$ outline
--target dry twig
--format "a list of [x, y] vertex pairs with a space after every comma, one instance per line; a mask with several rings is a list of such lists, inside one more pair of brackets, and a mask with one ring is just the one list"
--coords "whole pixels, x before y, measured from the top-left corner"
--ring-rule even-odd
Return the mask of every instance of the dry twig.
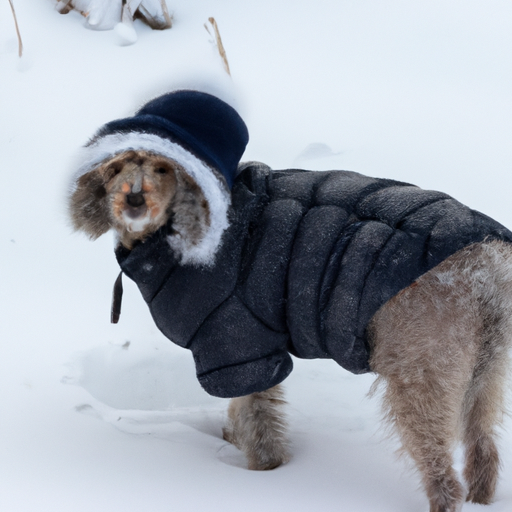
[[15, 24], [16, 31], [18, 39], [19, 53], [19, 57], [23, 56], [22, 55], [23, 50], [23, 46], [21, 37], [17, 21], [17, 19], [14, 7], [12, 0], [9, 0]]
[[[224, 48], [216, 20], [212, 16], [208, 20], [214, 29], [217, 48], [221, 57], [223, 61], [226, 72], [231, 76], [230, 70], [225, 49]], [[211, 36], [211, 34], [207, 24], [204, 24], [205, 28]]]

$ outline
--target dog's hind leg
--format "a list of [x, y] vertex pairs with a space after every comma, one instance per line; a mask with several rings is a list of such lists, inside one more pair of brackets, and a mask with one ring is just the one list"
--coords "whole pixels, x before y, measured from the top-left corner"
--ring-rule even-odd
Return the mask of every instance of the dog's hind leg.
[[490, 503], [494, 494], [498, 476], [499, 463], [495, 429], [504, 411], [504, 391], [508, 372], [512, 330], [512, 245], [500, 242], [491, 242], [473, 246], [459, 252], [423, 276], [414, 284], [397, 295], [378, 311], [372, 320], [369, 331], [373, 351], [371, 366], [387, 384], [384, 401], [388, 416], [400, 436], [404, 447], [411, 455], [420, 471], [430, 502], [431, 512], [451, 512], [460, 508], [463, 490], [453, 471], [451, 451], [455, 441], [462, 439], [466, 450], [464, 476], [468, 486], [467, 500], [479, 503]]
[[254, 393], [250, 395], [232, 399], [228, 411], [228, 424], [223, 430], [224, 439], [238, 447], [247, 457], [249, 470], [267, 470], [275, 468], [289, 460], [289, 448], [286, 433], [287, 426], [283, 409], [286, 403], [283, 398], [283, 393], [280, 384], [263, 392]]
[[[386, 381], [384, 400], [388, 416], [399, 436], [403, 447], [414, 461], [419, 471], [430, 503], [430, 512], [454, 512], [459, 510], [464, 498], [464, 491], [452, 466], [453, 462], [452, 452], [457, 439], [458, 426], [465, 392], [464, 382], [459, 378], [449, 378], [447, 367], [441, 369], [437, 363], [431, 366], [423, 360], [415, 361], [408, 361], [414, 365], [404, 372], [387, 372], [383, 377]], [[382, 364], [376, 359], [375, 368], [385, 372]]]
[[430, 512], [457, 512], [464, 501], [464, 490], [453, 468], [453, 449], [460, 436], [460, 429], [466, 396], [472, 377], [477, 355], [481, 325], [475, 297], [455, 259], [446, 262], [427, 274], [388, 302], [373, 318], [369, 329], [373, 352], [371, 362], [372, 369], [379, 374], [379, 380], [385, 381], [384, 405], [388, 417], [399, 436], [403, 447], [413, 459], [420, 473], [430, 504]]
[[469, 392], [467, 409], [464, 419], [464, 430], [463, 437], [465, 448], [465, 462], [464, 477], [468, 486], [467, 501], [483, 504], [490, 504], [494, 495], [498, 479], [499, 463], [499, 456], [495, 441], [496, 436], [495, 425], [499, 422], [503, 406], [503, 374], [500, 362], [482, 361], [485, 366], [474, 379]]
[[508, 361], [508, 347], [510, 339], [510, 330], [509, 319], [512, 313], [505, 308], [505, 316], [502, 308], [491, 307], [483, 306], [484, 327], [482, 331], [482, 342], [470, 387], [465, 402], [463, 439], [466, 450], [464, 476], [468, 486], [467, 501], [482, 504], [491, 503], [497, 485], [499, 468], [499, 454], [495, 443], [497, 426], [503, 418], [505, 406], [505, 385], [507, 381]]

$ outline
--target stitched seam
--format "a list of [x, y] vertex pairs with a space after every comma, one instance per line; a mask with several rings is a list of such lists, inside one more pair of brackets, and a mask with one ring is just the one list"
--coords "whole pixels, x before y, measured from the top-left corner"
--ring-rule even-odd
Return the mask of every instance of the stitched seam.
[[[382, 245], [380, 249], [374, 256], [372, 259], [372, 264], [369, 270], [366, 274], [364, 278], [363, 285], [361, 289], [361, 293], [359, 299], [357, 309], [357, 318], [359, 318], [359, 313], [361, 309], [361, 304], [363, 296], [367, 281], [370, 275], [374, 269], [377, 261], [383, 251], [386, 247], [389, 242], [394, 235], [396, 230], [393, 231]], [[354, 333], [357, 336], [358, 335]]]
[[251, 315], [255, 319], [262, 324], [267, 328], [273, 332], [280, 334], [285, 334], [289, 333], [289, 329], [281, 330], [277, 330], [269, 325], [268, 324], [265, 320], [261, 318], [247, 305], [243, 299], [238, 293], [234, 293], [232, 296], [237, 298], [240, 302], [247, 310]]
[[148, 303], [151, 303], [157, 296], [162, 290], [167, 282], [170, 276], [174, 271], [176, 267], [174, 265], [166, 274], [162, 281], [160, 285], [152, 296]]
[[[339, 256], [339, 260], [335, 274], [338, 277], [341, 266], [342, 259], [345, 254], [347, 249], [350, 245], [352, 243], [353, 237], [357, 234], [367, 221], [359, 221], [354, 223], [345, 225], [333, 244], [332, 249], [334, 249], [339, 242], [341, 238], [345, 237], [345, 232], [347, 228], [360, 224], [358, 228], [352, 234], [349, 241], [347, 242], [343, 251]], [[320, 304], [322, 297], [322, 290], [324, 283], [325, 275], [329, 266], [329, 260], [332, 254], [332, 250], [323, 271], [322, 276], [321, 282], [319, 290], [320, 292], [318, 296], [318, 305], [319, 313], [322, 314], [324, 313], [328, 305], [328, 299], [322, 308]], [[335, 280], [333, 283], [335, 284]]]
[[237, 366], [242, 365], [253, 363], [257, 361], [265, 359], [284, 352], [286, 352], [282, 350], [278, 350], [268, 354], [264, 356], [249, 360], [238, 363], [234, 363], [227, 365], [211, 370], [205, 372], [197, 375], [198, 378], [200, 378], [208, 375], [218, 371], [224, 370], [227, 368], [232, 368]]
[[[436, 204], [440, 202], [444, 202], [453, 201], [453, 199], [448, 197], [444, 197], [446, 198], [441, 198], [431, 202], [427, 204], [421, 205], [412, 210], [405, 215], [406, 216], [396, 223], [396, 226], [389, 226], [402, 231], [401, 225], [406, 222], [411, 215], [413, 215], [424, 208], [430, 207], [432, 205]], [[431, 230], [433, 230], [435, 226], [442, 219], [439, 219], [434, 225]]]

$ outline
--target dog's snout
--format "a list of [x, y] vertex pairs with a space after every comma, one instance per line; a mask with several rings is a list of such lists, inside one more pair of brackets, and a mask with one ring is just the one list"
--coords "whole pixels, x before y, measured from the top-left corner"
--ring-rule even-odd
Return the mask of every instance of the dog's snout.
[[136, 208], [141, 206], [145, 204], [145, 200], [142, 192], [133, 193], [133, 192], [126, 195], [127, 204], [132, 207]]
[[131, 191], [134, 195], [135, 194], [141, 193], [143, 185], [143, 181], [141, 176], [139, 174], [134, 181], [132, 185]]

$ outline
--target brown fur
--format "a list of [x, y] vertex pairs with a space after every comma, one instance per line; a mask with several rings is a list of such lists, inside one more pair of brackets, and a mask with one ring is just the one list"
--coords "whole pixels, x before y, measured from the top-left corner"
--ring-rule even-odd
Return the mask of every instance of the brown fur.
[[223, 430], [223, 438], [233, 444], [247, 456], [249, 469], [256, 470], [265, 470], [274, 469], [289, 459], [289, 448], [287, 439], [285, 434], [286, 426], [283, 410], [285, 403], [281, 386], [276, 386], [266, 391], [257, 393], [246, 396], [232, 399], [229, 406], [228, 413], [229, 423]]
[[[76, 189], [70, 198], [69, 209], [74, 228], [85, 232], [94, 240], [111, 229], [116, 231], [122, 244], [128, 249], [132, 248], [134, 242], [142, 240], [172, 219], [174, 231], [188, 238], [191, 243], [200, 240], [211, 221], [207, 202], [197, 184], [176, 162], [145, 151], [126, 151], [110, 159], [79, 178]], [[130, 207], [130, 197], [138, 196], [136, 200], [143, 203], [138, 207]], [[145, 225], [140, 226], [144, 218]]]
[[[454, 512], [460, 509], [464, 500], [484, 504], [492, 502], [498, 480], [499, 460], [496, 429], [504, 413], [504, 398], [512, 330], [512, 245], [496, 241], [473, 245], [453, 255], [386, 303], [374, 316], [368, 329], [372, 353], [370, 364], [378, 376], [376, 385], [384, 384], [383, 404], [387, 419], [401, 440], [404, 451], [410, 455], [419, 471], [430, 503], [430, 512]], [[209, 222], [208, 208], [200, 189], [176, 163], [140, 151], [123, 153], [80, 178], [71, 201], [71, 212], [75, 228], [84, 230], [94, 239], [111, 228], [118, 231], [122, 243], [128, 247], [165, 223], [168, 217], [175, 217], [174, 227], [184, 239], [199, 240]], [[228, 412], [228, 424], [224, 430], [224, 438], [244, 452], [250, 469], [272, 469], [289, 460], [283, 395], [280, 385], [263, 392], [232, 399]], [[126, 210], [127, 192], [137, 181], [141, 182], [147, 209], [155, 207], [164, 214], [142, 232], [131, 232], [124, 223], [122, 212]], [[452, 450], [459, 440], [465, 448], [464, 488], [453, 469]], [[161, 167], [167, 171], [163, 173], [154, 172]]]

